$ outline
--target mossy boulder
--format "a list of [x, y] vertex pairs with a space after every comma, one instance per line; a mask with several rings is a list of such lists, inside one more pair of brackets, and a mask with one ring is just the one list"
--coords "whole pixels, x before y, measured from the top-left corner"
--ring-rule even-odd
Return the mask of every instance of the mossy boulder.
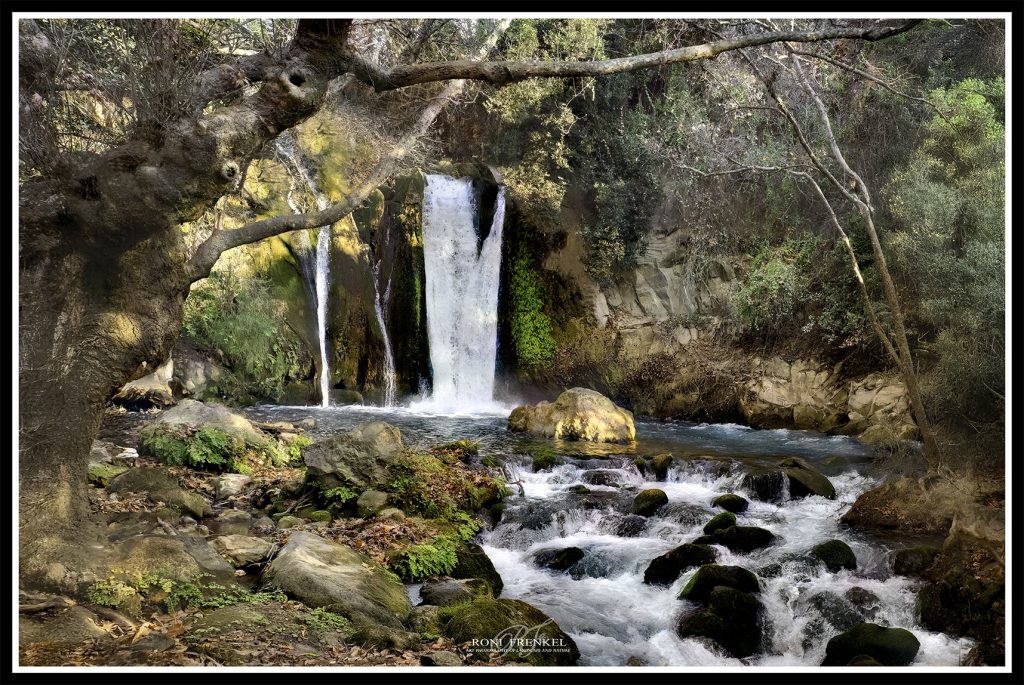
[[261, 562], [270, 556], [274, 548], [274, 544], [270, 541], [255, 537], [243, 535], [225, 535], [212, 538], [211, 543], [214, 548], [234, 566], [241, 567]]
[[489, 558], [481, 547], [474, 543], [466, 543], [457, 550], [457, 563], [454, 569], [448, 574], [452, 577], [460, 579], [471, 578], [479, 578], [484, 580], [491, 586], [494, 596], [499, 596], [503, 587], [503, 582], [500, 575]]
[[87, 474], [88, 482], [101, 487], [106, 487], [112, 479], [128, 471], [128, 467], [122, 465], [97, 462], [89, 462], [87, 469]]
[[217, 472], [226, 471], [246, 473], [254, 466], [280, 466], [288, 461], [288, 457], [273, 438], [259, 430], [245, 417], [219, 405], [209, 405], [193, 400], [182, 400], [178, 405], [164, 412], [155, 420], [141, 430], [139, 444], [141, 454], [151, 456], [161, 462], [173, 466], [185, 465], [193, 468]]
[[632, 505], [631, 513], [643, 516], [650, 516], [663, 506], [668, 503], [668, 498], [666, 494], [663, 490], [651, 488], [640, 492], [635, 498]]
[[673, 460], [673, 455], [668, 453], [656, 455], [651, 462], [651, 467], [657, 481], [665, 481], [667, 477], [668, 472]]
[[540, 567], [559, 572], [567, 571], [585, 556], [585, 551], [577, 547], [566, 547], [568, 548], [543, 550], [534, 553], [533, 558], [534, 563]]
[[713, 564], [717, 558], [717, 554], [714, 549], [705, 545], [686, 543], [652, 560], [644, 574], [644, 583], [653, 584], [670, 585], [678, 578], [681, 573], [693, 567]]
[[843, 631], [848, 630], [864, 620], [852, 605], [837, 594], [830, 591], [825, 591], [812, 596], [807, 603], [814, 608], [821, 616], [825, 620], [837, 629]]
[[532, 458], [532, 471], [537, 472], [546, 470], [550, 470], [557, 464], [557, 458], [553, 450], [542, 448], [534, 451]]
[[713, 640], [735, 658], [745, 658], [759, 651], [763, 638], [762, 618], [764, 613], [764, 606], [758, 599], [745, 592], [727, 586], [716, 586], [709, 594], [707, 608], [701, 609], [681, 620], [677, 628], [678, 635], [683, 638], [698, 637]]
[[780, 465], [789, 482], [789, 492], [791, 498], [803, 497], [817, 495], [830, 499], [836, 499], [836, 491], [829, 479], [815, 469], [803, 459], [796, 457], [792, 457], [782, 460]]
[[920, 647], [920, 642], [910, 631], [900, 628], [887, 628], [873, 623], [860, 623], [849, 630], [830, 639], [826, 646], [826, 654], [822, 666], [841, 666], [846, 665], [856, 658], [865, 655], [885, 666], [904, 666], [910, 664], [916, 656]]
[[285, 529], [294, 528], [294, 527], [303, 525], [307, 522], [300, 517], [289, 515], [283, 515], [277, 521], [277, 527], [280, 529]]
[[821, 561], [830, 572], [835, 573], [841, 570], [855, 570], [857, 566], [856, 556], [850, 547], [844, 542], [840, 540], [830, 540], [817, 545], [810, 550], [809, 556]]
[[178, 485], [178, 481], [159, 468], [140, 468], [133, 468], [111, 480], [108, 486], [109, 491], [117, 493], [128, 492], [144, 493], [154, 502], [163, 502], [170, 506], [199, 519], [213, 514], [213, 509], [207, 500], [198, 494], [184, 489]]
[[372, 488], [386, 491], [390, 478], [388, 468], [401, 456], [404, 450], [399, 429], [387, 423], [378, 421], [362, 424], [349, 431], [311, 445], [304, 450], [302, 455], [309, 475], [318, 478], [325, 489], [341, 486], [347, 486], [359, 492]]
[[442, 607], [472, 601], [478, 598], [493, 598], [493, 591], [489, 583], [480, 578], [466, 579], [441, 578], [441, 579], [425, 582], [420, 589], [421, 604]]
[[278, 589], [312, 607], [324, 607], [349, 619], [354, 623], [369, 622], [400, 629], [412, 607], [404, 586], [396, 576], [372, 560], [350, 548], [305, 532], [295, 532], [290, 535], [286, 544], [264, 572], [263, 582], [266, 586]]
[[[478, 641], [493, 642], [494, 651], [503, 653], [506, 659], [526, 661], [535, 666], [574, 666], [579, 658], [579, 651], [574, 641], [548, 616], [538, 609], [520, 600], [480, 598], [474, 601], [445, 608], [439, 613], [438, 622], [442, 634], [459, 643]], [[536, 640], [532, 647], [518, 648], [510, 642], [517, 637]], [[520, 634], [523, 628], [527, 629], [525, 635]]]
[[716, 544], [721, 545], [736, 553], [747, 553], [771, 545], [775, 538], [774, 534], [767, 530], [759, 527], [737, 525], [722, 529], [715, 530], [712, 534], [699, 537], [694, 542], [698, 544]]
[[940, 548], [931, 546], [920, 546], [898, 550], [894, 555], [893, 571], [895, 575], [911, 576], [919, 576], [933, 563], [940, 552]]
[[362, 518], [367, 518], [376, 514], [386, 507], [388, 494], [378, 490], [370, 489], [361, 493], [356, 501], [357, 514]]
[[705, 534], [710, 535], [716, 531], [732, 527], [736, 525], [737, 519], [734, 513], [726, 511], [716, 515], [704, 526], [703, 531]]
[[750, 571], [741, 567], [735, 566], [712, 564], [708, 564], [700, 567], [680, 593], [679, 598], [699, 602], [706, 602], [713, 589], [718, 586], [722, 586], [748, 593], [756, 593], [761, 591], [757, 577]]
[[617, 406], [607, 398], [596, 391], [583, 388], [573, 388], [563, 392], [554, 402], [541, 402], [536, 405], [523, 405], [514, 409], [507, 420], [509, 431], [526, 432], [555, 439], [603, 442], [631, 442], [635, 440], [635, 428], [632, 413]]
[[749, 506], [749, 501], [742, 496], [731, 493], [726, 493], [715, 498], [712, 502], [712, 506], [722, 508], [729, 512], [737, 513], [741, 513], [747, 510]]

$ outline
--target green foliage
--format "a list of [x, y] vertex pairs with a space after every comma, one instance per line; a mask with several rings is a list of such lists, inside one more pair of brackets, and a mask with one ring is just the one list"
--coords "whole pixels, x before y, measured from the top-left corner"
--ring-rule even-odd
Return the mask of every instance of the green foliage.
[[555, 452], [549, 448], [541, 447], [533, 450], [532, 457], [532, 468], [535, 473], [543, 470], [549, 470], [555, 466], [557, 462], [557, 457]]
[[90, 603], [102, 606], [117, 607], [137, 597], [138, 593], [136, 589], [125, 583], [112, 577], [106, 580], [98, 581], [88, 588], [86, 592], [86, 598]]
[[545, 303], [549, 300], [545, 284], [533, 264], [533, 260], [525, 244], [521, 244], [511, 263], [509, 282], [510, 325], [513, 348], [518, 368], [528, 371], [548, 363], [555, 354], [555, 342], [551, 322], [545, 311]]
[[274, 441], [269, 439], [262, 442], [253, 442], [240, 435], [207, 425], [197, 430], [168, 424], [156, 424], [145, 428], [140, 432], [140, 448], [143, 453], [152, 456], [163, 463], [173, 466], [188, 466], [196, 469], [215, 472], [251, 473], [252, 465], [282, 465], [287, 459]]
[[1005, 295], [1005, 150], [1002, 105], [1005, 95], [1002, 77], [988, 81], [971, 78], [929, 94], [943, 115], [934, 115], [925, 127], [925, 136], [905, 167], [896, 171], [886, 189], [890, 209], [901, 231], [886, 237], [894, 268], [909, 294], [918, 300], [912, 314], [924, 329], [935, 335], [929, 351], [936, 362], [925, 378], [926, 402], [936, 417], [973, 425], [1000, 423], [1003, 418], [1005, 340], [1004, 335]]
[[299, 435], [294, 438], [288, 447], [287, 451], [290, 462], [299, 462], [302, 458], [302, 450], [309, 445], [313, 444], [313, 440], [303, 435]]
[[319, 631], [349, 631], [352, 626], [350, 621], [345, 617], [330, 611], [322, 607], [318, 607], [313, 609], [302, 617], [302, 620], [313, 629]]
[[735, 294], [733, 302], [739, 321], [751, 330], [761, 333], [778, 334], [785, 324], [789, 323], [799, 307], [805, 288], [802, 269], [809, 255], [807, 242], [789, 240], [779, 246], [764, 245], [754, 258], [750, 272], [739, 291]]
[[391, 560], [390, 566], [403, 580], [415, 582], [436, 576], [446, 575], [452, 571], [457, 564], [457, 543], [447, 536], [442, 535], [435, 538], [429, 543], [425, 544], [414, 545], [402, 551]]
[[329, 505], [336, 506], [342, 506], [358, 498], [359, 493], [347, 486], [339, 486], [322, 491], [322, 495]]
[[271, 284], [269, 280], [252, 275], [242, 278], [231, 270], [213, 272], [208, 278], [194, 286], [185, 302], [183, 331], [198, 347], [220, 351], [231, 374], [219, 384], [219, 389], [226, 396], [239, 401], [261, 398], [275, 400], [280, 397], [287, 382], [301, 378], [303, 371], [301, 362], [302, 342], [285, 322], [281, 306], [271, 295]]

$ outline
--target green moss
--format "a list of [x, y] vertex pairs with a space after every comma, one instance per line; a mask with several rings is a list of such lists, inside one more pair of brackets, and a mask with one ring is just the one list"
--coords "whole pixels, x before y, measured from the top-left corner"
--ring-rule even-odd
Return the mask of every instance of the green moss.
[[302, 617], [302, 621], [315, 630], [322, 631], [337, 631], [348, 632], [352, 627], [351, 622], [345, 617], [330, 611], [322, 607], [318, 607], [313, 609], [307, 614]]
[[501, 495], [500, 483], [490, 476], [472, 473], [456, 460], [450, 465], [434, 454], [405, 454], [389, 467], [392, 479], [387, 486], [390, 501], [408, 514], [431, 518], [451, 519], [460, 512], [470, 512], [482, 506], [480, 500], [490, 500]]
[[557, 460], [555, 452], [551, 448], [541, 447], [533, 451], [532, 467], [534, 472], [538, 472], [542, 470], [549, 470], [555, 466]]
[[198, 430], [170, 424], [156, 424], [144, 428], [140, 434], [140, 451], [144, 454], [155, 458], [165, 464], [175, 466], [187, 466], [201, 470], [217, 472], [227, 471], [246, 474], [250, 473], [253, 465], [282, 465], [287, 459], [275, 442], [269, 439], [260, 442], [252, 441], [243, 436], [210, 426], [204, 426]]
[[449, 574], [456, 566], [458, 562], [457, 551], [457, 543], [447, 536], [442, 535], [435, 538], [428, 544], [413, 545], [395, 555], [389, 561], [389, 566], [404, 580], [413, 582], [423, 580], [431, 577]]
[[110, 480], [127, 471], [128, 467], [120, 465], [93, 462], [88, 465], [87, 476], [89, 482], [105, 488]]

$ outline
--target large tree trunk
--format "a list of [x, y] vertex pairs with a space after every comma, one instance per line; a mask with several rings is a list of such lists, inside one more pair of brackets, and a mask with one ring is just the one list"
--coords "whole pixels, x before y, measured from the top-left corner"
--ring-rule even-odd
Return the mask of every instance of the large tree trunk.
[[98, 429], [107, 399], [119, 386], [154, 369], [168, 354], [179, 331], [188, 281], [184, 277], [181, 239], [172, 231], [158, 232], [128, 249], [101, 239], [106, 229], [71, 215], [44, 217], [28, 211], [21, 224], [19, 375], [19, 547], [22, 582], [36, 587], [71, 590], [89, 577], [78, 575], [101, 556], [98, 531], [92, 528], [85, 474], [91, 443]]

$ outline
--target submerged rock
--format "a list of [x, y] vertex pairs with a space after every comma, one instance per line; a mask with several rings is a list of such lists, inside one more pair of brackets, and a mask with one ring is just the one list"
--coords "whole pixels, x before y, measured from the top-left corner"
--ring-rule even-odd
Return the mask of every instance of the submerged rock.
[[490, 559], [479, 545], [474, 543], [467, 543], [457, 550], [457, 566], [448, 574], [454, 578], [479, 578], [484, 580], [491, 586], [494, 596], [499, 596], [503, 587], [503, 582]]
[[622, 537], [641, 537], [647, 529], [648, 521], [646, 517], [634, 514], [630, 514], [623, 517], [616, 526], [615, 535]]
[[394, 575], [367, 557], [346, 546], [334, 543], [307, 532], [294, 532], [289, 537], [288, 542], [264, 572], [264, 585], [280, 590], [311, 607], [325, 607], [355, 622], [369, 621], [394, 628], [401, 628], [412, 607], [404, 586]]
[[701, 536], [693, 542], [700, 544], [716, 544], [724, 546], [733, 552], [746, 553], [768, 546], [774, 541], [775, 537], [770, 531], [762, 528], [750, 526], [732, 526], [728, 528], [715, 530], [713, 534]]
[[710, 535], [719, 530], [735, 526], [737, 520], [735, 514], [730, 512], [723, 512], [716, 515], [704, 526], [703, 531], [705, 534]]
[[864, 621], [862, 617], [850, 604], [837, 594], [826, 590], [813, 596], [808, 601], [809, 605], [816, 609], [822, 617], [838, 630], [845, 631]]
[[598, 392], [583, 388], [573, 388], [563, 392], [554, 402], [541, 402], [536, 405], [517, 406], [511, 413], [508, 420], [509, 431], [527, 432], [555, 439], [580, 440], [599, 442], [630, 442], [635, 440], [635, 430], [632, 413], [619, 407]]
[[705, 602], [713, 589], [717, 586], [725, 586], [742, 592], [753, 593], [761, 592], [757, 577], [750, 571], [741, 567], [715, 564], [702, 565], [682, 590], [679, 597], [699, 602]]
[[[545, 613], [521, 600], [497, 599], [479, 599], [472, 602], [453, 606], [441, 612], [438, 621], [442, 633], [457, 643], [483, 641], [489, 644], [493, 641], [494, 651], [503, 652], [506, 658], [527, 661], [536, 666], [574, 666], [579, 657], [579, 651], [574, 641]], [[510, 641], [516, 638], [535, 640], [528, 648], [516, 649]]]
[[726, 586], [716, 586], [709, 594], [707, 607], [683, 618], [678, 625], [677, 632], [681, 638], [698, 637], [711, 639], [737, 658], [743, 658], [758, 652], [763, 639], [762, 618], [765, 610], [763, 604], [756, 598], [745, 592]]
[[693, 567], [711, 564], [717, 559], [717, 553], [709, 546], [686, 543], [652, 560], [644, 573], [644, 583], [670, 585], [685, 571]]
[[911, 632], [901, 628], [886, 628], [872, 623], [860, 623], [850, 630], [830, 639], [826, 646], [826, 654], [822, 666], [842, 666], [863, 655], [870, 657], [885, 666], [904, 666], [910, 664], [916, 656], [920, 647], [919, 641]]
[[835, 573], [844, 569], [855, 570], [857, 566], [856, 556], [850, 547], [844, 542], [840, 540], [830, 540], [817, 545], [810, 550], [809, 556], [821, 561], [830, 572]]
[[534, 553], [533, 558], [534, 563], [541, 567], [560, 572], [568, 570], [585, 556], [585, 551], [577, 547], [568, 547], [561, 549], [542, 550]]
[[390, 480], [387, 468], [402, 454], [404, 449], [399, 429], [387, 423], [378, 421], [362, 424], [349, 431], [311, 445], [302, 451], [308, 474], [319, 478], [325, 488], [346, 485], [360, 491], [372, 488], [385, 489]]
[[651, 516], [660, 508], [668, 503], [668, 498], [664, 491], [659, 489], [648, 489], [640, 492], [634, 499], [631, 513], [643, 516]]
[[712, 507], [719, 507], [729, 512], [737, 513], [741, 513], [747, 510], [749, 506], [749, 501], [743, 497], [732, 493], [726, 493], [715, 498], [712, 502]]

